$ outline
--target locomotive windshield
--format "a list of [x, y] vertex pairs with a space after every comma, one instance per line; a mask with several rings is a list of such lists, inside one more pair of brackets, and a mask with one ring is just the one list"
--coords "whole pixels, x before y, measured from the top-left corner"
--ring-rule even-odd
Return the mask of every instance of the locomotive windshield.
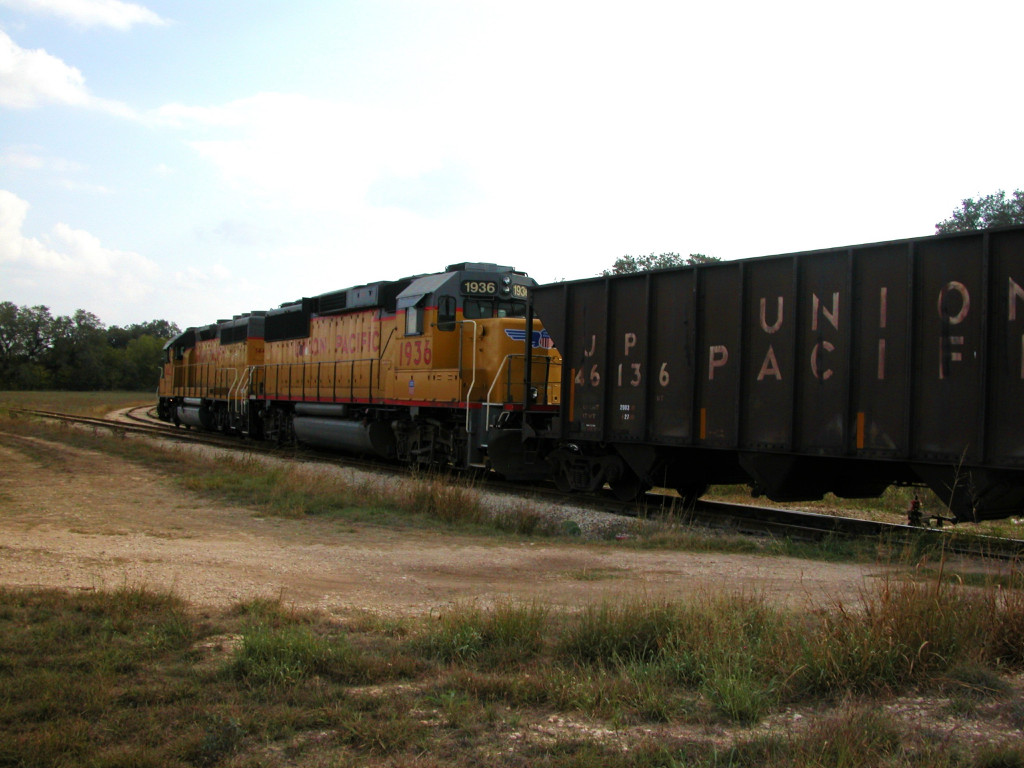
[[464, 300], [463, 313], [464, 319], [481, 319], [515, 317], [525, 317], [527, 313], [526, 301], [519, 301], [492, 299], [468, 299]]

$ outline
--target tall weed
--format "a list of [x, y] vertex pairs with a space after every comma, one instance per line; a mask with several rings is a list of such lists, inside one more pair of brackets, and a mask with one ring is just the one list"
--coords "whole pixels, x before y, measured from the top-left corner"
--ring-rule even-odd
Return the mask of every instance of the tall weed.
[[943, 672], [966, 661], [1020, 665], [1022, 655], [1021, 631], [1024, 627], [1024, 599], [1019, 592], [996, 589], [978, 590], [958, 587], [938, 580], [932, 583], [882, 581], [875, 591], [864, 595], [860, 608], [836, 605], [834, 610], [824, 615], [819, 630], [804, 636], [801, 668], [793, 683], [806, 694], [894, 688]]
[[344, 637], [329, 638], [316, 635], [309, 627], [290, 625], [275, 627], [257, 624], [247, 628], [229, 666], [230, 674], [249, 685], [289, 686], [316, 675], [326, 675], [343, 679], [351, 675], [355, 653]]
[[524, 662], [534, 658], [542, 646], [544, 629], [547, 621], [547, 610], [534, 604], [502, 603], [489, 610], [473, 606], [458, 606], [428, 619], [423, 631], [413, 639], [413, 645], [428, 656], [446, 662], [479, 661], [489, 665], [503, 665]]

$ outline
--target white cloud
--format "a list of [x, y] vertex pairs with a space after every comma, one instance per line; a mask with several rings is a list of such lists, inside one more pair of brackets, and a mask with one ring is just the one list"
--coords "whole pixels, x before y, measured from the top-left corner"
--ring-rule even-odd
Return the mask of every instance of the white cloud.
[[41, 49], [35, 50], [22, 49], [0, 29], [0, 105], [16, 108], [28, 108], [47, 103], [60, 103], [74, 105], [85, 105], [90, 98], [81, 72]]
[[29, 174], [41, 174], [55, 187], [72, 192], [83, 192], [92, 195], [106, 195], [111, 193], [110, 189], [104, 185], [85, 182], [76, 177], [86, 170], [86, 166], [76, 162], [42, 153], [39, 147], [29, 145], [12, 147], [0, 152], [0, 169], [10, 169], [15, 172], [20, 171]]
[[136, 253], [107, 248], [94, 235], [59, 222], [50, 233], [40, 238], [27, 236], [23, 231], [29, 208], [29, 203], [8, 191], [0, 190], [0, 285], [16, 285], [27, 294], [40, 296], [29, 303], [52, 303], [54, 297], [64, 297], [67, 306], [83, 307], [102, 315], [103, 308], [117, 304], [123, 306], [140, 306], [153, 293], [157, 284], [159, 269], [154, 262]]
[[11, 147], [0, 153], [0, 167], [6, 167], [20, 170], [37, 171], [47, 171], [59, 173], [76, 173], [84, 170], [84, 166], [79, 163], [56, 157], [39, 154], [39, 147], [26, 145]]
[[58, 17], [77, 26], [88, 27], [108, 27], [120, 30], [127, 30], [137, 24], [161, 25], [167, 23], [159, 15], [140, 5], [119, 0], [0, 0], [0, 4], [22, 12], [31, 13], [42, 13]]
[[30, 50], [21, 48], [5, 32], [0, 29], [0, 107], [24, 109], [53, 104], [91, 108], [125, 117], [135, 116], [133, 110], [124, 104], [95, 97], [86, 88], [84, 77], [80, 71], [42, 49]]
[[162, 269], [151, 259], [134, 252], [109, 248], [92, 233], [58, 222], [43, 236], [33, 237], [25, 232], [31, 205], [12, 192], [0, 189], [0, 301], [11, 301], [18, 305], [46, 305], [54, 315], [68, 315], [81, 308], [96, 314], [107, 325], [123, 325], [163, 317], [185, 325], [211, 322], [217, 313], [271, 307], [279, 290], [268, 289], [266, 282], [257, 284], [218, 261], [210, 261], [197, 265]]
[[58, 187], [70, 192], [83, 192], [92, 195], [108, 195], [112, 193], [112, 190], [104, 185], [81, 182], [71, 179], [63, 179], [57, 182]]
[[[356, 104], [291, 94], [263, 93], [227, 104], [208, 108], [170, 104], [148, 115], [149, 121], [191, 132], [190, 146], [218, 169], [228, 182], [272, 206], [326, 212], [351, 211], [366, 204], [368, 192], [383, 180], [393, 184], [405, 179], [416, 187], [420, 196], [430, 193], [423, 186], [444, 181], [464, 172], [451, 133], [432, 116], [411, 106], [402, 109]], [[448, 195], [456, 205], [467, 201]]]

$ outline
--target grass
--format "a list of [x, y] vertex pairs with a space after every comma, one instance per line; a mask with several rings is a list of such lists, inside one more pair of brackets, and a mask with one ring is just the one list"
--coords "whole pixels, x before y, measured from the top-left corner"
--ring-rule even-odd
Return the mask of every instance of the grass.
[[[1024, 764], [1024, 750], [1010, 738], [1024, 720], [1024, 700], [1009, 676], [1024, 671], [1024, 649], [1020, 645], [1024, 596], [1002, 590], [935, 584], [883, 584], [856, 604], [817, 614], [777, 610], [758, 595], [716, 595], [688, 602], [635, 599], [567, 613], [532, 604], [462, 605], [426, 617], [382, 620], [369, 615], [337, 620], [261, 598], [214, 615], [201, 615], [173, 595], [128, 587], [110, 592], [0, 591], [0, 765], [181, 766], [357, 765], [646, 766], [940, 765], [974, 767]], [[893, 695], [908, 695], [918, 702], [934, 697], [933, 717], [989, 718], [990, 725], [1007, 736], [979, 750], [959, 729], [939, 736], [882, 709]], [[748, 731], [770, 717], [790, 726]]]

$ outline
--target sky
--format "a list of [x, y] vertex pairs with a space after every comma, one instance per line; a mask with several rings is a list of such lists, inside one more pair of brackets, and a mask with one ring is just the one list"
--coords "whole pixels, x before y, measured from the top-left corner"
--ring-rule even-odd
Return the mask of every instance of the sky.
[[0, 301], [47, 306], [55, 316], [86, 309], [108, 326], [165, 319], [186, 327], [353, 285], [442, 270], [449, 264], [478, 260], [514, 266], [542, 282], [593, 276], [625, 254], [698, 253], [730, 259], [927, 235], [967, 197], [1024, 187], [1024, 154], [1018, 134], [1024, 118], [1019, 80], [1024, 4], [1016, 0], [729, 1], [405, 0], [0, 0]]

